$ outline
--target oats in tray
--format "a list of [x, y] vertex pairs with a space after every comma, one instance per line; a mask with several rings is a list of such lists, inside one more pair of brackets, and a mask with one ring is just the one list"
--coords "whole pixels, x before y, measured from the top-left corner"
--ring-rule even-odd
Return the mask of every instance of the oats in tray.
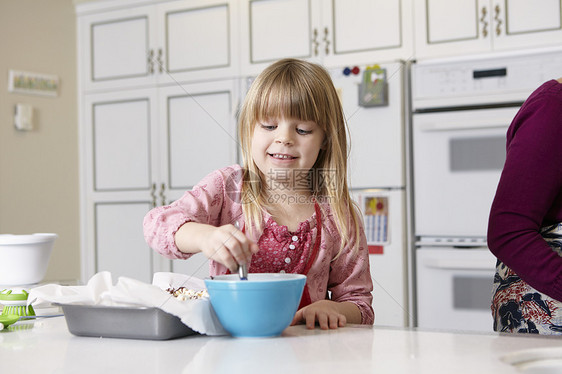
[[184, 287], [174, 288], [170, 287], [165, 291], [171, 294], [176, 298], [181, 301], [198, 299], [209, 298], [209, 295], [206, 289], [198, 291]]

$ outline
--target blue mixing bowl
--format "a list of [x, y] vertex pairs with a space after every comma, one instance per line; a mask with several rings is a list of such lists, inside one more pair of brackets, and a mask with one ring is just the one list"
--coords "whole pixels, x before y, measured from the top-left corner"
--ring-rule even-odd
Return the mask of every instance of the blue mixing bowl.
[[213, 309], [224, 328], [233, 336], [240, 337], [267, 337], [280, 335], [284, 329], [290, 325], [299, 305], [307, 277], [300, 274], [257, 273], [248, 275], [248, 281], [240, 281], [238, 274], [234, 274], [217, 276], [212, 279], [204, 279]]

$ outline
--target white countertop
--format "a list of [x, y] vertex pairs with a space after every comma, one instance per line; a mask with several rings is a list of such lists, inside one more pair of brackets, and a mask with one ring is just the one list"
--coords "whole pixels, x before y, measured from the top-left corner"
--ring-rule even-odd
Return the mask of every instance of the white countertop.
[[2, 373], [168, 373], [308, 373], [472, 373], [521, 373], [518, 369], [502, 361], [504, 355], [525, 349], [553, 347], [562, 358], [562, 339], [534, 336], [440, 332], [352, 325], [332, 331], [306, 330], [303, 325], [288, 327], [280, 338], [245, 338], [192, 336], [174, 340], [158, 341], [85, 337], [74, 336], [68, 330], [63, 316], [27, 322], [19, 322], [11, 328], [0, 332], [0, 365]]

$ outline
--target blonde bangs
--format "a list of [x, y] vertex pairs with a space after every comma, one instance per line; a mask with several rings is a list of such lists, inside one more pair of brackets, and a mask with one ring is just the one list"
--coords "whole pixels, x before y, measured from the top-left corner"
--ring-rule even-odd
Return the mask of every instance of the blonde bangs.
[[328, 120], [325, 108], [327, 103], [317, 103], [314, 98], [323, 97], [317, 93], [322, 92], [323, 88], [319, 82], [313, 86], [306, 84], [310, 82], [310, 77], [307, 78], [303, 77], [302, 71], [289, 67], [288, 68], [274, 73], [264, 75], [258, 85], [254, 93], [255, 100], [252, 110], [253, 124], [273, 118], [292, 118], [304, 121], [312, 121], [316, 123], [325, 131]]

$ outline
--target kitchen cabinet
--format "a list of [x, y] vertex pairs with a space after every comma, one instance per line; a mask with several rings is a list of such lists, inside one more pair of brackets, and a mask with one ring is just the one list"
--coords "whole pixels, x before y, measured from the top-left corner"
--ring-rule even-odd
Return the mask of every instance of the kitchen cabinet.
[[[238, 2], [230, 0], [183, 0], [179, 1], [153, 2], [153, 5], [133, 6], [125, 2], [114, 2], [109, 10], [99, 11], [88, 3], [78, 8], [79, 54], [81, 71], [80, 80], [83, 89], [89, 91], [158, 84], [174, 84], [180, 81], [187, 81], [216, 79], [235, 76], [238, 71]], [[97, 6], [109, 7], [104, 2]]]
[[528, 48], [553, 45], [559, 45], [562, 38], [561, 15], [561, 2], [557, 0], [538, 0], [534, 1], [518, 0], [458, 0], [453, 2], [446, 0], [416, 0], [414, 4], [415, 24], [415, 57], [420, 58], [425, 58], [502, 50]]
[[238, 80], [200, 82], [156, 89], [138, 89], [84, 95], [82, 137], [83, 160], [81, 171], [84, 187], [83, 195], [84, 261], [83, 276], [86, 280], [98, 271], [109, 270], [115, 276], [123, 275], [150, 282], [154, 271], [170, 271], [171, 263], [147, 247], [143, 237], [142, 226], [143, 217], [152, 207], [168, 204], [178, 198], [212, 170], [235, 163], [237, 159], [236, 127], [234, 114], [237, 104]]
[[113, 92], [84, 96], [83, 101], [83, 114], [81, 131], [82, 229], [82, 279], [88, 279], [98, 270], [108, 270], [117, 275], [124, 275], [144, 281], [151, 280], [153, 255], [144, 242], [141, 223], [144, 215], [153, 206], [157, 192], [156, 185], [158, 165], [155, 152], [157, 145], [157, 113], [155, 109], [156, 95], [152, 90], [144, 89], [131, 92]]
[[238, 49], [238, 0], [193, 0], [155, 1], [128, 0], [83, 2], [76, 5], [78, 38], [78, 63], [80, 106], [81, 181], [82, 279], [86, 280], [100, 270], [110, 270], [115, 277], [123, 275], [150, 282], [154, 271], [169, 271], [173, 264], [148, 248], [143, 238], [142, 219], [151, 207], [168, 204], [179, 197], [212, 170], [237, 162], [237, 147], [235, 129], [235, 109], [237, 105], [239, 64]]
[[411, 0], [246, 0], [241, 3], [240, 15], [241, 33], [241, 69], [243, 74], [254, 75], [276, 60], [287, 57], [305, 59], [331, 67], [342, 65], [352, 61], [357, 64], [400, 59], [408, 59], [412, 57], [412, 5]]

